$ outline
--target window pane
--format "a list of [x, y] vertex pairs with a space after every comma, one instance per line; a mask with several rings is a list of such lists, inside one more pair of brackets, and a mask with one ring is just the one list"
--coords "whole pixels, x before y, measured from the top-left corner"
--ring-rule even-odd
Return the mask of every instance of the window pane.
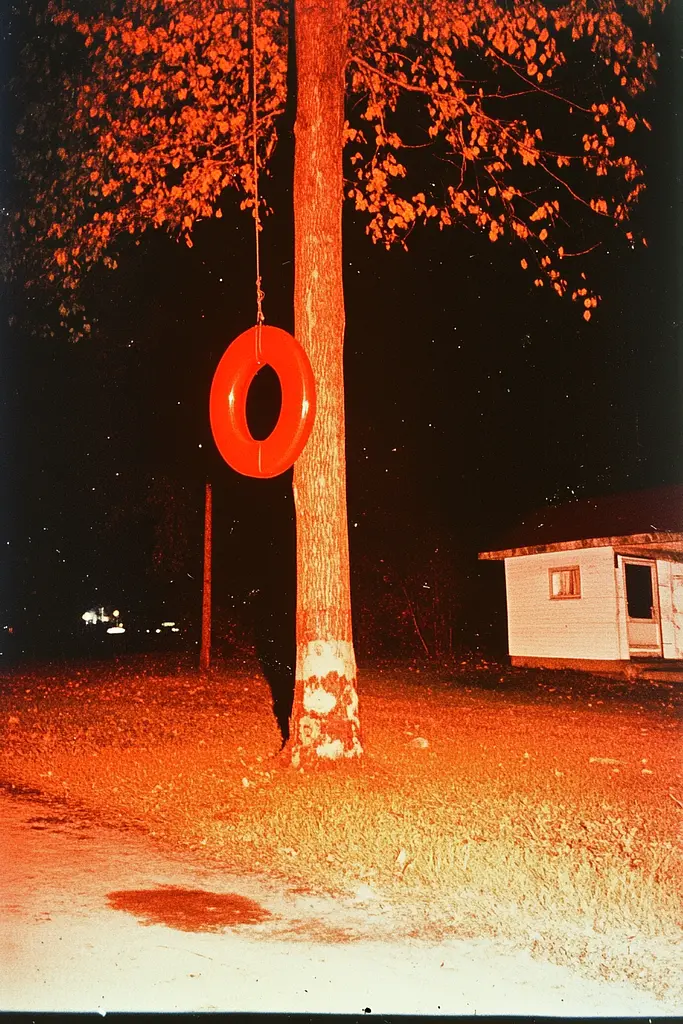
[[625, 563], [625, 572], [628, 615], [632, 618], [653, 619], [653, 599], [652, 570], [650, 565], [644, 564]]
[[551, 583], [551, 595], [558, 598], [569, 597], [576, 597], [580, 596], [580, 572], [579, 567], [569, 567], [571, 568], [552, 570], [550, 571]]

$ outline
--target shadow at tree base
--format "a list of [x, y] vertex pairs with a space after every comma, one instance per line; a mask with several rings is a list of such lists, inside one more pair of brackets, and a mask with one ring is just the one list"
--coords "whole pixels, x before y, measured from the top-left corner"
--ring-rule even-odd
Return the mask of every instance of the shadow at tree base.
[[283, 748], [289, 738], [289, 724], [292, 710], [294, 690], [295, 641], [293, 623], [288, 622], [286, 616], [279, 621], [274, 617], [267, 620], [260, 620], [255, 629], [254, 646], [261, 669], [271, 692], [273, 712], [282, 736]]

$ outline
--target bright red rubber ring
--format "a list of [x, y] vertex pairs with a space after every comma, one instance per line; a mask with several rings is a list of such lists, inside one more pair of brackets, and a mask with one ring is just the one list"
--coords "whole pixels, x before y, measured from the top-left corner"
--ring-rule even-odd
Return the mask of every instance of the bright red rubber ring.
[[[260, 329], [260, 359], [257, 354], [257, 327], [252, 327], [240, 335], [228, 346], [217, 367], [210, 391], [210, 421], [214, 440], [223, 459], [240, 474], [253, 477], [267, 478], [277, 476], [292, 466], [302, 451], [309, 437], [315, 417], [315, 382], [308, 357], [301, 346], [292, 335], [277, 327], [262, 325]], [[246, 417], [246, 399], [253, 378], [266, 363], [277, 373], [281, 387], [281, 411], [276, 425], [270, 435], [262, 441], [254, 439], [249, 430]]]

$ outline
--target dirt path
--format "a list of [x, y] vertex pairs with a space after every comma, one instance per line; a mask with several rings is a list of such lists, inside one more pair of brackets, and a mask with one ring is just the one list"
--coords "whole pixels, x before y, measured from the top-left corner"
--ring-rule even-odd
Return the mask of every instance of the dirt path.
[[255, 878], [238, 878], [221, 869], [201, 868], [163, 853], [138, 833], [104, 827], [59, 803], [0, 795], [0, 1009], [31, 1011], [239, 1011], [443, 1014], [661, 1015], [677, 1009], [627, 985], [587, 980], [562, 967], [542, 963], [491, 940], [446, 940], [437, 944], [401, 938], [397, 914], [367, 891], [354, 901], [296, 893]]

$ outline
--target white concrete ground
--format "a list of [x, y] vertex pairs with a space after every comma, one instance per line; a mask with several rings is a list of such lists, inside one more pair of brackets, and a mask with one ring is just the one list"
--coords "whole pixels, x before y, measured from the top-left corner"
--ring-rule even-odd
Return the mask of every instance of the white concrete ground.
[[[628, 985], [585, 980], [567, 968], [547, 964], [488, 940], [446, 940], [435, 945], [396, 938], [396, 916], [378, 900], [346, 901], [300, 895], [258, 879], [230, 876], [225, 870], [201, 868], [159, 852], [144, 835], [101, 827], [63, 808], [0, 794], [0, 1009], [31, 1011], [234, 1011], [429, 1014], [509, 1014], [573, 1016], [673, 1014], [678, 1009]], [[219, 934], [186, 932], [160, 924], [144, 925], [131, 913], [111, 908], [106, 895], [115, 890], [150, 888], [169, 884], [220, 893], [237, 893], [255, 900], [274, 916], [257, 925], [244, 924]]]

